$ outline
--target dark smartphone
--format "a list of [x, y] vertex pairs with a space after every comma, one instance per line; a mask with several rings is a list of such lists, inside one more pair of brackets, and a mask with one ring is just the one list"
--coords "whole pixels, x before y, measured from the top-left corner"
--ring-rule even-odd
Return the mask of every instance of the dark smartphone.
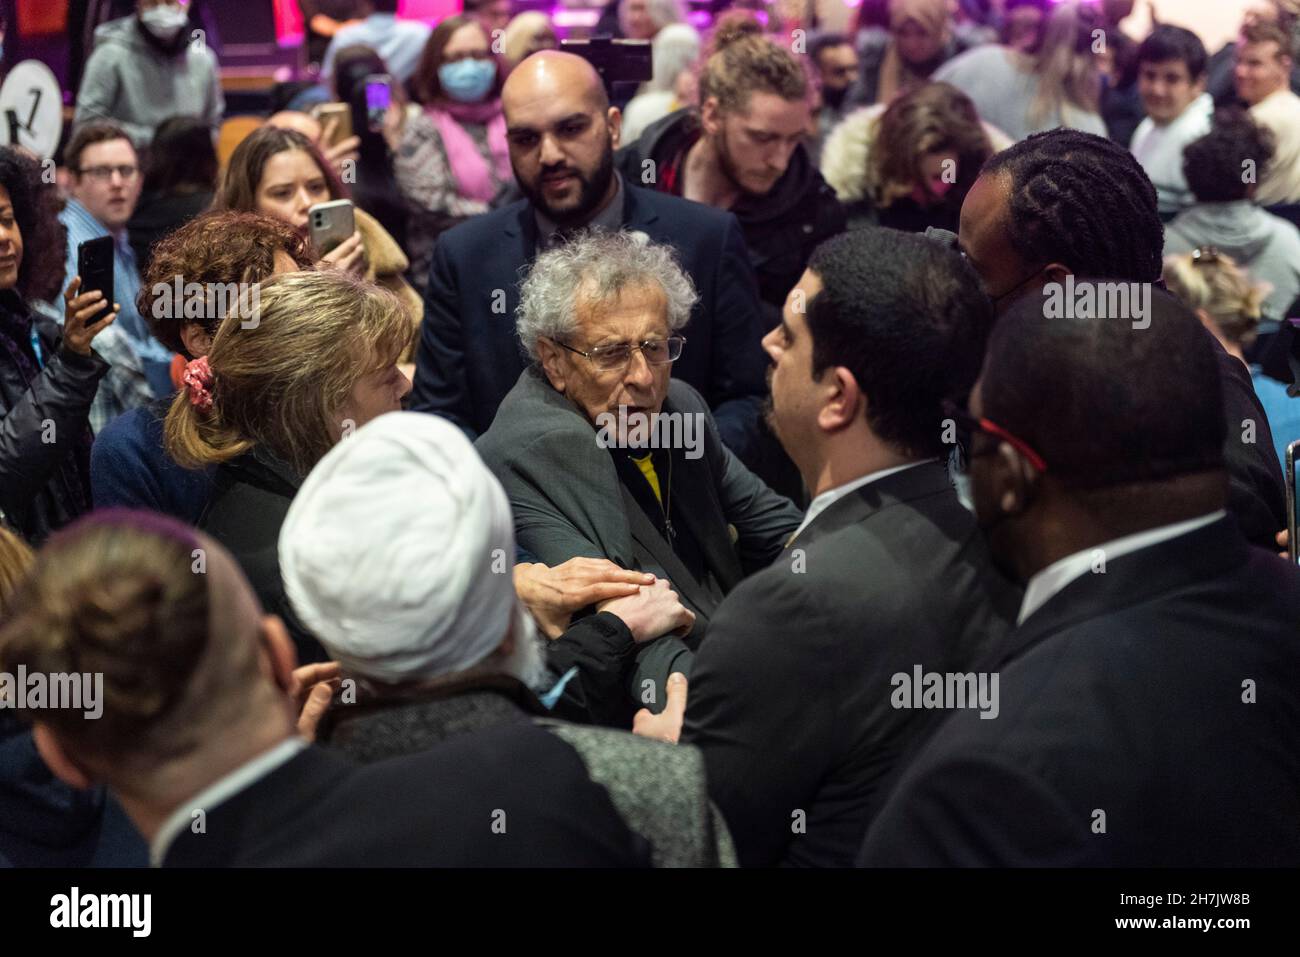
[[367, 129], [373, 133], [382, 132], [385, 115], [392, 100], [392, 78], [387, 74], [371, 74], [364, 79]]
[[[107, 236], [81, 242], [78, 247], [78, 274], [81, 279], [81, 286], [78, 292], [78, 296], [90, 291], [97, 290], [103, 294], [105, 309], [112, 311], [114, 298], [114, 243], [112, 238]], [[88, 321], [88, 323], [98, 321], [103, 318], [102, 310]]]

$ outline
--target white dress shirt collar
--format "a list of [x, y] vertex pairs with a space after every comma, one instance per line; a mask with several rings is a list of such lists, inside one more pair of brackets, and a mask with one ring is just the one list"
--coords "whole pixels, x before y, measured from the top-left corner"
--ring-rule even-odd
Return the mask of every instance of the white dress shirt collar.
[[160, 867], [172, 842], [183, 830], [191, 825], [193, 809], [200, 809], [207, 812], [264, 777], [293, 758], [308, 745], [303, 739], [294, 735], [236, 769], [176, 808], [159, 829], [150, 845], [150, 862], [152, 867]]
[[791, 538], [791, 543], [800, 534], [824, 511], [836, 501], [864, 486], [888, 476], [919, 465], [937, 461], [937, 459], [925, 459], [870, 473], [819, 494], [811, 503], [802, 522]]
[[[1101, 544], [1093, 548], [1085, 549], [1062, 558], [1036, 573], [1029, 581], [1017, 620], [1017, 625], [1021, 624], [1055, 595], [1076, 579], [1094, 571], [1096, 562], [1109, 562], [1124, 555], [1167, 541], [1209, 525], [1226, 516], [1226, 510], [1219, 510], [1208, 515], [1143, 531]], [[1104, 563], [1097, 570], [1100, 574]]]

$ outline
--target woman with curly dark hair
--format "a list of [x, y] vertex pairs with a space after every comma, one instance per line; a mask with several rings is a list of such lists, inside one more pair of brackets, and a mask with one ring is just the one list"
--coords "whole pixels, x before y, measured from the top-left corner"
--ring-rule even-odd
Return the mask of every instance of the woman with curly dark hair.
[[[200, 215], [155, 245], [148, 268], [143, 275], [137, 306], [154, 336], [187, 362], [207, 355], [221, 322], [243, 292], [251, 294], [252, 288], [275, 275], [311, 268], [312, 262], [304, 238], [283, 221], [252, 213], [228, 212]], [[185, 469], [175, 463], [163, 450], [163, 421], [171, 400], [166, 399], [128, 411], [111, 422], [95, 439], [90, 465], [95, 507], [118, 506], [158, 511], [191, 523], [197, 522], [212, 492], [212, 469]], [[202, 307], [191, 304], [191, 294], [203, 293]]]
[[[89, 414], [99, 383], [110, 367], [91, 347], [92, 340], [115, 320], [118, 305], [105, 315], [103, 296], [98, 291], [79, 295], [80, 277], [73, 278], [64, 296], [65, 318], [64, 328], [31, 310], [27, 298], [58, 288], [50, 270], [62, 266], [62, 257], [48, 253], [64, 243], [54, 207], [53, 188], [42, 184], [39, 165], [27, 154], [11, 147], [0, 147], [0, 519], [33, 544], [39, 544], [50, 532], [90, 509], [89, 456], [91, 441]], [[25, 249], [41, 254], [24, 256]]]
[[849, 212], [850, 228], [872, 224], [912, 232], [923, 232], [931, 226], [956, 232], [963, 201], [990, 155], [1011, 145], [1010, 137], [982, 121], [967, 95], [947, 84], [928, 83], [899, 96], [887, 107], [880, 104], [854, 111], [835, 127], [822, 149], [821, 172]]

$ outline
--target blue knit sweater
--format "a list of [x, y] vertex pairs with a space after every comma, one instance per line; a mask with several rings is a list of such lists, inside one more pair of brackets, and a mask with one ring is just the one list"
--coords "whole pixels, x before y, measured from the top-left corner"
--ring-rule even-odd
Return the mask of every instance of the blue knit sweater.
[[168, 404], [162, 401], [128, 411], [111, 421], [96, 438], [92, 449], [90, 466], [93, 500], [95, 508], [114, 507], [144, 508], [173, 516], [191, 525], [196, 525], [212, 493], [214, 469], [192, 470], [182, 468], [167, 455], [163, 447], [163, 424]]

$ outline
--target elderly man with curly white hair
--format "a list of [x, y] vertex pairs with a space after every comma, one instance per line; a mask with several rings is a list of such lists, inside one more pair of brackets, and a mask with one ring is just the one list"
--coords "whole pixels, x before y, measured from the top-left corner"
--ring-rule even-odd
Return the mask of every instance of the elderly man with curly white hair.
[[713, 610], [732, 587], [776, 557], [801, 520], [800, 510], [753, 475], [721, 442], [706, 403], [692, 387], [671, 378], [672, 365], [691, 344], [681, 335], [697, 293], [670, 249], [634, 233], [592, 231], [538, 257], [523, 284], [517, 316], [518, 335], [531, 361], [476, 447], [506, 489], [520, 546], [550, 566], [577, 557], [601, 558], [667, 579], [697, 620], [685, 642], [668, 636], [641, 648], [627, 678], [636, 702], [657, 713], [667, 701], [664, 683], [673, 670], [684, 672]]

